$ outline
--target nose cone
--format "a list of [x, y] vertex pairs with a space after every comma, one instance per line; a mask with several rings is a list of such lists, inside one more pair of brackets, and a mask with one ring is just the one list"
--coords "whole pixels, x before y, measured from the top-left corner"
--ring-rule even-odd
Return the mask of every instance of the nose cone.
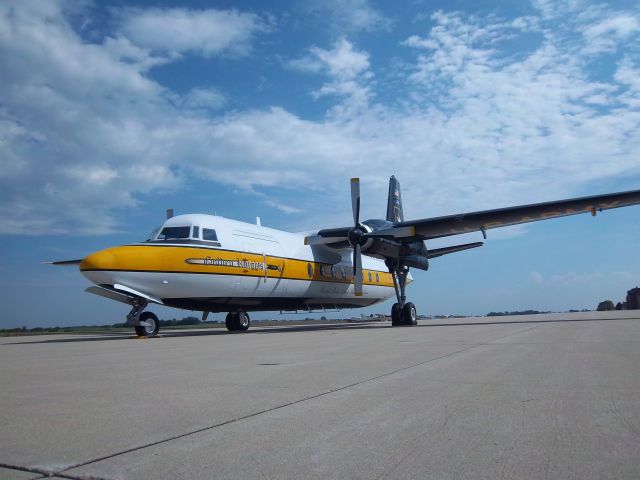
[[91, 254], [82, 260], [79, 267], [82, 274], [91, 282], [98, 285], [113, 285], [117, 280], [114, 278], [115, 270], [118, 270], [118, 258], [121, 257], [117, 252], [118, 247], [114, 247], [99, 251]]
[[91, 254], [82, 260], [79, 267], [81, 272], [88, 271], [97, 271], [112, 270], [116, 267], [117, 261], [116, 248], [109, 248]]

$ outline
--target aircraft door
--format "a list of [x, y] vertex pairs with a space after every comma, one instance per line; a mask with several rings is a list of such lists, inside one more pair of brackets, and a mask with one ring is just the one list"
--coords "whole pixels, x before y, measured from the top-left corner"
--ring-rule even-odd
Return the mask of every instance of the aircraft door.
[[252, 297], [275, 296], [282, 296], [286, 290], [286, 283], [283, 279], [285, 264], [283, 257], [284, 252], [279, 242], [267, 241], [260, 239], [245, 239], [246, 250], [248, 253], [243, 260], [247, 262], [243, 271], [245, 274], [242, 281], [242, 289], [246, 295]]
[[270, 255], [263, 253], [263, 259], [265, 266], [265, 280], [264, 284], [267, 289], [267, 293], [271, 295], [282, 296], [284, 295], [287, 289], [287, 283], [284, 279], [284, 272], [286, 265], [284, 258], [284, 250], [279, 242], [273, 242]]

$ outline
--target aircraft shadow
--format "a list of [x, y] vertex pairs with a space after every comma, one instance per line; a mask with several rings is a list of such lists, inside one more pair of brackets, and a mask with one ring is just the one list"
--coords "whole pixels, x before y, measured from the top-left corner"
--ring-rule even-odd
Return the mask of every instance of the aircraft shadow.
[[[300, 332], [348, 330], [363, 330], [393, 328], [402, 328], [400, 327], [392, 327], [389, 322], [365, 323], [323, 324], [299, 325], [268, 327], [254, 326], [254, 329], [241, 333], [229, 332], [222, 327], [218, 329], [191, 331], [170, 331], [162, 333], [159, 336], [148, 340], [159, 340], [165, 338], [230, 335], [255, 335]], [[498, 325], [521, 324], [548, 323], [612, 321], [631, 320], [640, 320], [640, 317], [628, 318], [611, 318], [590, 319], [586, 318], [546, 319], [533, 320], [531, 319], [500, 321], [467, 322], [457, 323], [423, 323], [413, 327], [424, 327], [428, 328], [437, 327], [463, 327], [483, 325]], [[7, 345], [89, 342], [119, 340], [140, 340], [137, 336], [129, 334], [107, 333], [99, 336], [89, 336], [79, 335], [73, 338], [67, 338], [5, 343]]]
[[41, 340], [6, 343], [4, 345], [13, 345], [55, 343], [91, 342], [100, 341], [123, 340], [153, 340], [167, 338], [228, 335], [254, 335], [291, 332], [330, 330], [359, 329], [366, 329], [383, 328], [391, 325], [386, 325], [382, 323], [374, 324], [325, 324], [281, 326], [273, 327], [262, 327], [256, 324], [248, 332], [228, 332], [224, 327], [208, 330], [188, 331], [175, 331], [161, 332], [157, 337], [143, 338], [130, 334], [105, 333], [99, 336], [87, 334], [86, 338], [83, 334], [77, 334], [79, 337], [69, 338]]

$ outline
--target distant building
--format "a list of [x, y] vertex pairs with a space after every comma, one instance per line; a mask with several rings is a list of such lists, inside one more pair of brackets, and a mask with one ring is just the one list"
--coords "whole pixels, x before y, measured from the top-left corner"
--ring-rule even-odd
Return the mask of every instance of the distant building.
[[640, 309], [640, 288], [638, 287], [632, 289], [627, 292], [626, 303], [626, 308], [631, 310], [632, 309]]

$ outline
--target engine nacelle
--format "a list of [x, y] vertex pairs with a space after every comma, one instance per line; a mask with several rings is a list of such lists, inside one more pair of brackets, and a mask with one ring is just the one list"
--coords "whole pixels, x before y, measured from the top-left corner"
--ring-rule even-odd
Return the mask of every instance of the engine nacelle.
[[416, 255], [410, 255], [412, 256], [404, 257], [402, 261], [406, 266], [424, 270], [428, 270], [429, 266], [428, 258], [426, 256]]

